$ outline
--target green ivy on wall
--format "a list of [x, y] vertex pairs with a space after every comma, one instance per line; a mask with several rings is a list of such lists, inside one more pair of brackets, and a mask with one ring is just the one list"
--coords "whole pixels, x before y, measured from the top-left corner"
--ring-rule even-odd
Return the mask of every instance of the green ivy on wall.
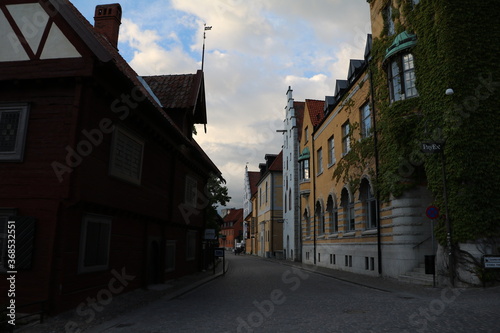
[[[396, 21], [396, 35], [387, 37], [385, 28], [381, 36], [373, 40], [371, 69], [373, 78], [375, 104], [378, 117], [380, 172], [377, 186], [383, 198], [400, 195], [407, 189], [417, 184], [426, 185], [432, 192], [437, 206], [444, 208], [442, 162], [439, 155], [425, 155], [420, 152], [420, 143], [427, 141], [445, 141], [446, 173], [447, 180], [449, 217], [453, 227], [453, 242], [463, 242], [483, 238], [500, 236], [500, 173], [497, 169], [500, 164], [500, 136], [497, 131], [500, 124], [500, 66], [497, 58], [500, 53], [500, 27], [497, 14], [500, 9], [500, 3], [496, 0], [473, 1], [467, 0], [422, 0], [415, 7], [410, 0], [398, 0], [393, 3], [393, 16]], [[390, 104], [386, 70], [382, 64], [386, 50], [391, 44], [397, 34], [405, 30], [417, 35], [418, 41], [413, 50], [418, 97]], [[436, 231], [440, 242], [444, 244], [445, 234], [444, 228], [441, 224]], [[445, 95], [446, 88], [453, 88], [455, 93], [450, 96]]]

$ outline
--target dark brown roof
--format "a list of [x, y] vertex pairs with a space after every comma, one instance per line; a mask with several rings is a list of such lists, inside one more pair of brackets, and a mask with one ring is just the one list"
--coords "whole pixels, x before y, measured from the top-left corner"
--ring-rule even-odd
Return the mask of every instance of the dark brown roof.
[[258, 187], [257, 185], [260, 179], [260, 172], [248, 172], [249, 179], [250, 185], [251, 195], [253, 196], [256, 192], [257, 194]]
[[305, 102], [298, 102], [294, 101], [294, 106], [296, 119], [297, 123], [298, 133], [298, 137], [299, 141], [301, 140], [302, 128], [303, 120], [304, 116]]
[[231, 209], [228, 214], [223, 218], [224, 222], [235, 222], [235, 224], [243, 221], [243, 209], [241, 208], [239, 209]]
[[162, 104], [163, 107], [169, 109], [191, 109], [195, 106], [200, 86], [202, 72], [199, 71], [195, 74], [168, 75], [148, 76], [144, 76], [143, 78], [151, 88]]
[[324, 101], [308, 99], [306, 99], [305, 103], [306, 103], [310, 118], [313, 125], [315, 127], [320, 123], [324, 116]]
[[271, 171], [282, 171], [283, 169], [283, 151], [280, 151], [279, 155], [276, 158], [270, 166], [269, 169]]

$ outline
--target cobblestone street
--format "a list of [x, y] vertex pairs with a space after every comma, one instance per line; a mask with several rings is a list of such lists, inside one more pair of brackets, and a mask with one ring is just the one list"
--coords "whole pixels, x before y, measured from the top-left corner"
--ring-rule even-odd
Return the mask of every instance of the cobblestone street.
[[[84, 332], [265, 332], [462, 332], [479, 332], [496, 333], [500, 331], [497, 321], [500, 302], [500, 291], [499, 287], [483, 289], [478, 288], [466, 289], [432, 288], [399, 283], [393, 280], [369, 277], [325, 269], [313, 269], [294, 264], [248, 256], [235, 256], [228, 253], [227, 258], [229, 269], [227, 274], [178, 297], [164, 297], [88, 328]], [[42, 332], [33, 327], [30, 332]]]

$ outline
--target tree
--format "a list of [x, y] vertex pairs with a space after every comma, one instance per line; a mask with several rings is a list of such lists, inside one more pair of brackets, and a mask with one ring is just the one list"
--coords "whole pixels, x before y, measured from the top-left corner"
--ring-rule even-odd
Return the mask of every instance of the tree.
[[215, 229], [218, 234], [220, 227], [218, 222], [220, 218], [217, 212], [218, 205], [224, 206], [232, 199], [228, 194], [228, 188], [224, 185], [226, 182], [223, 177], [213, 174], [211, 174], [207, 182], [206, 189], [206, 193], [208, 197], [208, 206], [206, 210], [206, 228], [211, 229]]

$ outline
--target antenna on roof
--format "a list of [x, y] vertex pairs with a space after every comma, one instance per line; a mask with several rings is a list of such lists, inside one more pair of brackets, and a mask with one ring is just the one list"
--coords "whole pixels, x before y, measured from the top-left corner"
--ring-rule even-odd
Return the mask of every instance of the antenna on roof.
[[206, 26], [206, 22], [204, 25], [203, 46], [202, 55], [202, 60], [201, 69], [203, 72], [204, 64], [204, 59], [205, 47], [206, 31], [208, 31], [212, 29], [212, 26]]

